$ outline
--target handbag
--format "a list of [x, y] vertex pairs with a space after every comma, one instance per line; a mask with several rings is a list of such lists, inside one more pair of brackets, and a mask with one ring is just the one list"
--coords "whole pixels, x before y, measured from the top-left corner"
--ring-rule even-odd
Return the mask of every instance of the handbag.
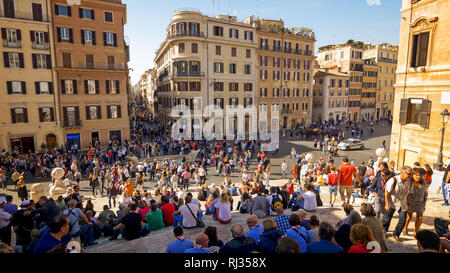
[[194, 218], [197, 222], [197, 227], [203, 227], [201, 228], [205, 227], [205, 224], [202, 219], [198, 219], [193, 213], [189, 206], [188, 205], [187, 203], [186, 206], [189, 210]]

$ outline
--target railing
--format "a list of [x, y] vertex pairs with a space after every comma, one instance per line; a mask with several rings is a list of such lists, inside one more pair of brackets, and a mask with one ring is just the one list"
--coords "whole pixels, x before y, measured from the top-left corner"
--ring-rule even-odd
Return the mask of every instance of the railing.
[[295, 54], [301, 55], [302, 53], [302, 49], [295, 49], [294, 51], [294, 55]]
[[49, 43], [46, 43], [46, 42], [42, 44], [39, 44], [35, 42], [32, 43], [32, 48], [35, 49], [46, 50], [50, 48], [49, 45]]
[[170, 77], [205, 77], [205, 73], [203, 72], [187, 72], [185, 73], [174, 73], [170, 74]]
[[397, 63], [397, 60], [391, 59], [381, 57], [380, 56], [379, 61], [383, 62], [396, 63]]
[[167, 34], [167, 38], [174, 38], [187, 36], [192, 37], [205, 37], [203, 32], [197, 31], [185, 31], [187, 32], [183, 32], [169, 33]]
[[260, 49], [265, 50], [270, 50], [269, 45], [260, 45]]
[[3, 42], [3, 46], [9, 48], [20, 48], [22, 47], [21, 42], [21, 41], [12, 42], [5, 40]]
[[287, 53], [292, 53], [292, 48], [284, 48], [284, 52]]
[[75, 128], [82, 127], [82, 121], [80, 120], [72, 120], [74, 121], [68, 120], [63, 120], [62, 123], [62, 127], [65, 128]]
[[288, 114], [292, 113], [292, 110], [290, 109], [282, 109], [281, 112], [281, 114]]
[[42, 20], [34, 20], [33, 15], [33, 13], [15, 11], [14, 14], [10, 14], [6, 15], [4, 9], [0, 15], [0, 17], [7, 18], [17, 19], [24, 20], [34, 21], [41, 22], [48, 22], [46, 17], [43, 14], [42, 16]]
[[311, 50], [307, 51], [305, 49], [304, 53], [304, 55], [311, 56], [312, 56], [312, 51]]
[[282, 49], [282, 47], [275, 47], [274, 45], [273, 50], [274, 51], [278, 51], [279, 53]]
[[126, 70], [126, 69], [125, 65], [121, 64], [117, 64], [99, 63], [90, 63], [80, 62], [79, 67], [76, 67], [72, 66], [72, 68], [76, 69], [80, 69], [107, 70]]

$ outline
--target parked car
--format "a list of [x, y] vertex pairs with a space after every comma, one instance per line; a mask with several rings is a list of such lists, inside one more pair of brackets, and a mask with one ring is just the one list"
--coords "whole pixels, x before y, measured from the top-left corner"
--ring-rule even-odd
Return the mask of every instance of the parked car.
[[345, 141], [339, 143], [337, 147], [340, 149], [338, 150], [345, 150], [347, 151], [353, 148], [357, 148], [363, 150], [364, 150], [364, 143], [362, 140], [358, 139], [350, 138], [351, 139], [343, 140]]

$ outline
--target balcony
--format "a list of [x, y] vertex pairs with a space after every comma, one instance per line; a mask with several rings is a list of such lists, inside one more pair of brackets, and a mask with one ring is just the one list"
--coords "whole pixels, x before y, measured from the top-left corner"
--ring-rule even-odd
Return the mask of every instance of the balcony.
[[304, 55], [308, 56], [312, 56], [312, 54], [313, 56], [312, 51], [308, 50], [309, 51], [305, 50], [304, 53]]
[[393, 64], [397, 63], [397, 60], [391, 59], [380, 57], [378, 60], [381, 62], [395, 63]]
[[73, 69], [80, 69], [99, 70], [115, 70], [122, 71], [127, 70], [126, 66], [122, 64], [118, 64], [100, 63], [90, 63], [80, 62], [78, 67], [74, 66], [70, 67]]
[[292, 48], [284, 48], [284, 52], [287, 53], [292, 53]]
[[295, 49], [294, 52], [294, 54], [301, 55], [302, 55], [302, 49]]
[[33, 42], [32, 44], [32, 48], [34, 49], [43, 50], [47, 50], [51, 47], [49, 47], [49, 43], [44, 43], [40, 44], [40, 43]]
[[203, 72], [180, 72], [178, 73], [172, 73], [171, 72], [170, 77], [205, 77], [205, 73]]
[[182, 32], [168, 33], [167, 38], [170, 39], [180, 37], [187, 37], [185, 36], [192, 37], [200, 37], [204, 38], [205, 37], [203, 32], [197, 31], [189, 31], [185, 32]]
[[265, 50], [270, 50], [269, 45], [260, 45], [260, 49]]
[[20, 48], [22, 47], [21, 42], [22, 41], [17, 41], [19, 40], [13, 42], [6, 40], [4, 40], [3, 43], [3, 47], [10, 48]]
[[7, 14], [6, 15], [4, 10], [0, 15], [0, 17], [7, 18], [24, 20], [40, 22], [48, 22], [47, 17], [46, 19], [43, 15], [41, 19], [37, 16], [33, 16], [33, 13], [29, 12], [22, 12], [14, 11], [13, 15], [9, 13]]
[[274, 45], [273, 50], [274, 51], [281, 52], [282, 50], [282, 48], [280, 47], [275, 47]]
[[292, 110], [290, 109], [282, 109], [281, 112], [281, 114], [288, 114], [292, 113]]
[[82, 121], [80, 120], [66, 120], [62, 121], [62, 127], [65, 128], [78, 128], [82, 127]]

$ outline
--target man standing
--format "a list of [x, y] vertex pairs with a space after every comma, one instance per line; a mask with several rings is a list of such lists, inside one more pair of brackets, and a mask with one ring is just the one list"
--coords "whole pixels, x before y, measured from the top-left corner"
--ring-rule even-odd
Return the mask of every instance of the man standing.
[[[357, 170], [356, 170], [355, 166], [354, 166], [349, 163], [349, 159], [347, 157], [343, 158], [343, 163], [339, 168], [338, 170], [339, 174], [339, 190], [341, 197], [341, 198], [344, 203], [347, 202], [347, 205], [350, 201], [351, 195], [353, 188], [353, 177]], [[347, 196], [347, 201], [346, 199]]]
[[413, 173], [411, 167], [406, 166], [401, 169], [401, 173], [399, 176], [395, 176], [388, 180], [385, 189], [385, 208], [386, 212], [383, 216], [382, 224], [383, 224], [384, 233], [387, 234], [390, 224], [391, 220], [396, 210], [398, 211], [399, 216], [399, 220], [395, 229], [392, 236], [395, 241], [400, 242], [399, 238], [400, 234], [403, 229], [405, 225], [407, 213], [408, 205], [407, 201], [407, 197], [410, 192], [412, 187], [411, 178]]
[[284, 159], [283, 162], [281, 166], [282, 175], [283, 179], [286, 179], [286, 171], [288, 167], [287, 163], [286, 163]]

